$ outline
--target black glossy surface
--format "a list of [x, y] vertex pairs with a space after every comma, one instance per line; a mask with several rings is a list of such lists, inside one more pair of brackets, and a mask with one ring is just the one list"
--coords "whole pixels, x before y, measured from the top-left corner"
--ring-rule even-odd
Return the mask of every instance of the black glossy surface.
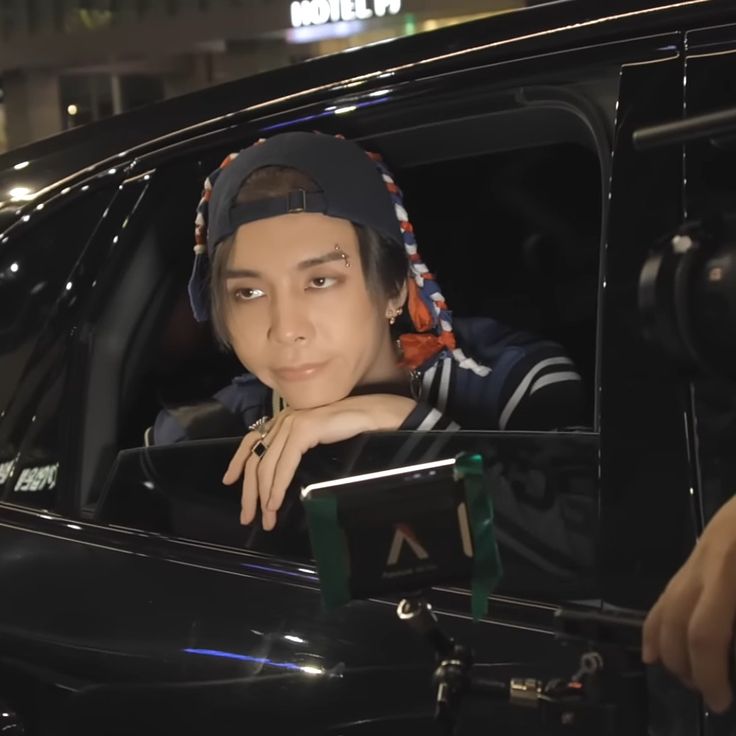
[[605, 260], [605, 282], [601, 347], [601, 453], [604, 574], [609, 586], [606, 597], [623, 605], [646, 607], [654, 602], [661, 587], [684, 559], [694, 540], [694, 530], [690, 517], [689, 494], [694, 468], [689, 462], [686, 427], [687, 385], [660, 355], [645, 342], [641, 333], [637, 297], [638, 275], [650, 249], [665, 234], [678, 226], [682, 218], [682, 160], [678, 147], [636, 152], [631, 139], [634, 131], [653, 122], [677, 118], [682, 109], [682, 64], [679, 39], [672, 37], [670, 60], [627, 67], [622, 74], [616, 141], [614, 152], [609, 229]]
[[[146, 729], [166, 722], [193, 734], [210, 721], [225, 733], [235, 732], [242, 717], [262, 722], [268, 717], [277, 728], [300, 723], [304, 717], [298, 706], [288, 711], [277, 706], [286, 686], [294, 704], [304, 697], [331, 723], [430, 712], [426, 689], [432, 668], [430, 654], [422, 642], [408, 635], [395, 617], [392, 606], [375, 603], [355, 604], [330, 614], [323, 611], [311, 568], [233, 552], [193, 550], [191, 546], [109, 531], [36, 518], [34, 533], [3, 528], [3, 542], [14, 551], [13, 558], [3, 558], [3, 588], [12, 580], [14, 626], [6, 614], [1, 635], [5, 691], [23, 708], [28, 692], [16, 693], [15, 662], [22, 662], [22, 669], [75, 695], [67, 705], [74, 720], [102, 719], [106, 729], [131, 728], [143, 708]], [[547, 634], [490, 623], [471, 628], [464, 614], [445, 623], [477, 647], [478, 661], [500, 672], [519, 672], [518, 662], [532, 662], [535, 670], [553, 666], [544, 662], [557, 648]], [[123, 699], [130, 704], [125, 716], [111, 724], [108, 710]], [[448, 593], [444, 594], [452, 608], [467, 609], [467, 598]], [[38, 589], [55, 601], [51, 608], [38, 607]], [[39, 534], [57, 534], [64, 538], [50, 547]], [[202, 711], [200, 698], [217, 705], [216, 710]], [[20, 636], [19, 628], [36, 632], [32, 640]], [[26, 528], [30, 520], [16, 517]]]
[[[727, 27], [689, 33], [686, 87], [683, 33], [736, 20], [732, 3], [713, 0], [636, 13], [627, 3], [603, 19], [583, 3], [556, 4], [279, 71], [190, 96], [44, 142], [0, 158], [2, 190], [20, 181], [12, 165], [27, 159], [28, 186], [50, 188], [32, 203], [0, 211], [6, 237], [21, 240], [73, 196], [115, 189], [114, 199], [52, 309], [43, 313], [34, 344], [19, 364], [0, 423], [0, 470], [8, 458], [29, 465], [59, 462], [56, 492], [29, 498], [14, 490], [23, 467], [14, 467], [0, 506], [0, 697], [11, 703], [34, 733], [242, 733], [246, 725], [302, 733], [414, 733], [431, 719], [431, 654], [396, 622], [391, 602], [371, 601], [324, 613], [312, 567], [289, 535], [254, 535], [247, 550], [236, 523], [224, 529], [222, 511], [238, 503], [225, 495], [211, 504], [203, 491], [207, 465], [178, 466], [181, 496], [141, 485], [140, 449], [121, 455], [112, 481], [109, 474], [120, 448], [135, 448], [158, 406], [148, 378], [162, 375], [172, 395], [195, 389], [206, 396], [232, 365], [201, 374], [189, 354], [169, 353], [199, 379], [194, 388], [157, 360], [154, 349], [168, 310], [177, 310], [190, 246], [190, 213], [202, 177], [224, 153], [262, 133], [292, 127], [317, 127], [376, 143], [421, 185], [423, 167], [451, 158], [505, 155], [513, 181], [514, 134], [521, 143], [543, 122], [545, 146], [565, 145], [576, 166], [559, 174], [561, 191], [574, 172], [593, 182], [559, 274], [583, 263], [568, 289], [572, 314], [549, 322], [588, 359], [594, 434], [505, 437], [494, 443], [473, 435], [453, 439], [462, 450], [479, 442], [498, 455], [509, 490], [507, 509], [498, 501], [510, 571], [503, 596], [493, 599], [489, 621], [471, 624], [466, 590], [434, 590], [433, 601], [449, 631], [476, 648], [478, 662], [497, 680], [510, 673], [537, 676], [570, 674], [577, 654], [558, 645], [551, 635], [553, 603], [575, 596], [645, 609], [691, 547], [699, 522], [721, 502], [735, 473], [729, 451], [733, 414], [716, 407], [722, 387], [696, 386], [694, 404], [688, 386], [640, 339], [636, 300], [638, 272], [652, 243], [706, 203], [729, 201], [717, 156], [704, 144], [689, 150], [634, 151], [630, 136], [636, 128], [678, 118], [686, 108], [705, 111], [730, 97], [732, 32]], [[699, 733], [699, 706], [671, 684], [653, 683], [661, 700], [682, 705], [680, 719], [653, 710], [652, 734]], [[428, 123], [504, 113], [504, 139], [457, 133], [436, 146]], [[471, 708], [461, 733], [486, 731], [535, 733], [532, 714]], [[545, 328], [543, 310], [520, 310], [531, 291], [508, 291], [507, 310]], [[339, 118], [325, 108], [348, 104], [358, 109]], [[179, 517], [171, 509], [184, 497], [194, 504]], [[201, 532], [205, 511], [214, 519], [209, 534]], [[176, 449], [165, 477], [176, 479]], [[700, 59], [698, 48], [728, 53]], [[433, 228], [433, 206], [422, 215]], [[424, 448], [430, 457], [448, 448]], [[482, 308], [504, 307], [488, 298]], [[149, 503], [159, 493], [158, 514]], [[599, 530], [597, 554], [590, 546]]]
[[[691, 412], [694, 418], [694, 435], [698, 449], [698, 493], [695, 499], [698, 520], [705, 524], [725, 501], [732, 497], [736, 488], [736, 456], [734, 449], [736, 438], [736, 389], [715, 378], [699, 377], [692, 383], [690, 397]], [[711, 28], [693, 31], [687, 35], [687, 71], [686, 99], [688, 114], [698, 115], [733, 105], [736, 88], [736, 25], [720, 24]], [[736, 149], [728, 136], [718, 140], [708, 139], [688, 144], [685, 148], [685, 170], [687, 178], [685, 197], [688, 218], [705, 219], [734, 210], [736, 191], [731, 173], [736, 162]], [[705, 732], [710, 736], [736, 733], [736, 716], [731, 712], [727, 717], [720, 718], [711, 714], [705, 721]]]
[[262, 552], [310, 563], [311, 554], [299, 489], [311, 483], [451, 457], [462, 451], [481, 454], [492, 486], [497, 535], [505, 571], [498, 593], [542, 600], [585, 599], [600, 597], [596, 585], [598, 525], [598, 441], [596, 435], [576, 434], [554, 436], [472, 432], [416, 435], [405, 433], [369, 435], [335, 446], [318, 448], [306, 457], [287, 497], [275, 532], [261, 533], [258, 524], [243, 528], [238, 524], [239, 490], [222, 486], [218, 480], [237, 446], [237, 440], [215, 440], [122, 452], [95, 513], [98, 521], [161, 534]]

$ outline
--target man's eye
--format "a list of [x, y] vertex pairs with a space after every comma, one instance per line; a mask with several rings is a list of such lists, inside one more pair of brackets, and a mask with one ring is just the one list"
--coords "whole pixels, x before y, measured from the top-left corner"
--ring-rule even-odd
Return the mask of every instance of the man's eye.
[[317, 289], [324, 289], [328, 288], [336, 283], [337, 279], [333, 277], [316, 277], [310, 280], [310, 288]]
[[233, 291], [233, 298], [237, 301], [252, 301], [264, 295], [263, 290], [252, 288], [238, 288]]

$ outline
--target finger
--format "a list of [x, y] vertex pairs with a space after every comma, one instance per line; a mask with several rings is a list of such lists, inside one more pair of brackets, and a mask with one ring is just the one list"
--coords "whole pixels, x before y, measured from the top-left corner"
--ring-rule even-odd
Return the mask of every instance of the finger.
[[[260, 465], [268, 454], [270, 438], [274, 435], [278, 435], [280, 427], [285, 417], [285, 412], [267, 425], [267, 434], [264, 438], [257, 432], [257, 439], [250, 445], [250, 453], [245, 466], [241, 502], [241, 524], [248, 524], [254, 521], [261, 491], [258, 476]], [[267, 448], [265, 453], [260, 456], [252, 452], [252, 449], [260, 440]], [[269, 520], [271, 529], [275, 524], [275, 514], [273, 519]]]
[[297, 425], [296, 421], [292, 424], [288, 439], [281, 453], [275, 472], [267, 507], [271, 510], [278, 509], [281, 505], [298, 467], [305, 452], [317, 444], [309, 432], [314, 423], [308, 425], [304, 423]]
[[688, 576], [682, 574], [687, 568], [683, 568], [668, 586], [664, 595], [663, 611], [659, 632], [658, 643], [660, 659], [666, 668], [682, 680], [685, 684], [690, 685], [692, 681], [688, 641], [688, 632], [690, 617], [699, 593], [699, 588], [688, 584]]
[[714, 576], [707, 583], [693, 612], [688, 632], [690, 661], [694, 685], [702, 693], [705, 700], [711, 709], [719, 713], [726, 711], [731, 705], [732, 693], [729, 677], [734, 621], [736, 617], [736, 586], [729, 580], [724, 581], [722, 576]]
[[264, 511], [262, 514], [262, 526], [265, 531], [271, 531], [275, 527], [277, 520], [277, 513], [270, 511]]
[[258, 494], [257, 467], [258, 469], [259, 457], [252, 451], [245, 464], [245, 470], [243, 474], [243, 479], [241, 499], [241, 512], [240, 523], [246, 525], [252, 523], [255, 517], [257, 508]]
[[643, 626], [642, 633], [642, 661], [646, 664], [653, 664], [660, 658], [659, 645], [659, 639], [663, 607], [663, 596], [660, 597], [648, 614]]
[[258, 467], [258, 482], [259, 494], [262, 512], [269, 511], [274, 512], [278, 510], [280, 504], [274, 507], [269, 506], [269, 499], [276, 470], [280, 462], [281, 455], [289, 437], [294, 416], [286, 416], [268, 436], [268, 449], [262, 457]]
[[248, 432], [243, 438], [237, 450], [231, 459], [227, 469], [222, 479], [222, 483], [226, 485], [231, 485], [237, 481], [243, 473], [244, 467], [251, 453], [253, 446], [260, 436], [257, 432]]

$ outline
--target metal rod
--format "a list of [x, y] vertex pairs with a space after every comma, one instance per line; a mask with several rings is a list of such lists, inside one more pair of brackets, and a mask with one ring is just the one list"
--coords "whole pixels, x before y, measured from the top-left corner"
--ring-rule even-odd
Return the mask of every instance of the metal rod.
[[708, 138], [736, 132], [736, 107], [723, 110], [639, 129], [633, 133], [633, 145], [638, 150], [647, 150], [668, 145], [676, 145], [704, 138]]
[[637, 650], [641, 649], [641, 631], [645, 616], [644, 612], [632, 611], [607, 612], [587, 609], [573, 609], [559, 608], [555, 613], [555, 625], [558, 635], [567, 638], [585, 640]]

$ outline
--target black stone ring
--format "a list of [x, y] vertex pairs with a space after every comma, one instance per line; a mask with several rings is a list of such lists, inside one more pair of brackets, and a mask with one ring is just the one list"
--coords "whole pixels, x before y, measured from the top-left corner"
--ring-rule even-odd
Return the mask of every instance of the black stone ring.
[[260, 439], [253, 447], [251, 451], [253, 453], [259, 458], [263, 456], [268, 448], [266, 444]]

